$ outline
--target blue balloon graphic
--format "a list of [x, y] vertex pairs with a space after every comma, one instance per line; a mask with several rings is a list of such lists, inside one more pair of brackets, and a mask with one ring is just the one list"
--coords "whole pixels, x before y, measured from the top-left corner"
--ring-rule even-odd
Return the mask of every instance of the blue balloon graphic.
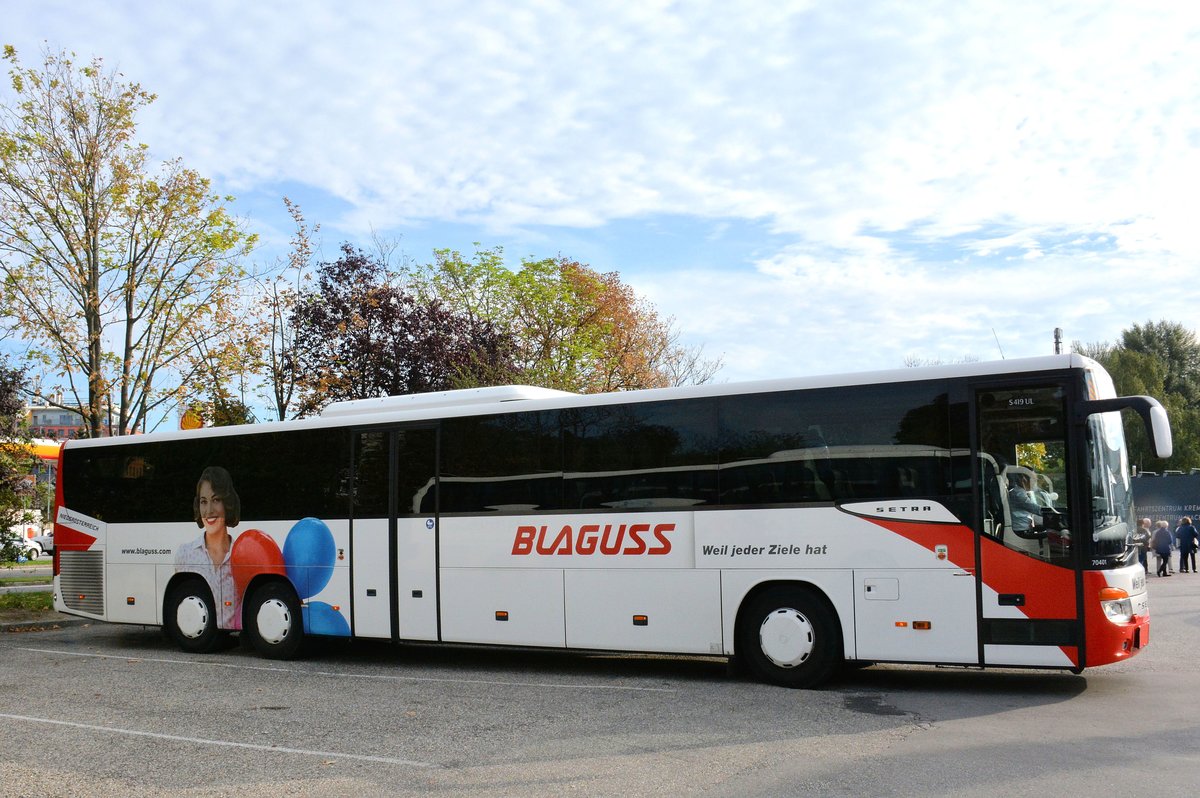
[[305, 634], [335, 636], [350, 636], [350, 627], [344, 616], [330, 605], [324, 602], [314, 601], [302, 606], [302, 615]]
[[333, 536], [327, 525], [319, 519], [310, 517], [298, 521], [287, 535], [282, 552], [288, 576], [302, 600], [316, 595], [324, 589], [332, 577], [336, 555], [336, 548]]

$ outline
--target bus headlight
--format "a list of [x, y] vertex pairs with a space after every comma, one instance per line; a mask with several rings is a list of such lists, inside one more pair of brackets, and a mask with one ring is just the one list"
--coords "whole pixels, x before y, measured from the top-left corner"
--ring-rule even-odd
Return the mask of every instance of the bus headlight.
[[1112, 622], [1122, 624], [1131, 622], [1134, 614], [1132, 602], [1125, 589], [1106, 587], [1101, 590], [1099, 595], [1101, 606], [1107, 618]]

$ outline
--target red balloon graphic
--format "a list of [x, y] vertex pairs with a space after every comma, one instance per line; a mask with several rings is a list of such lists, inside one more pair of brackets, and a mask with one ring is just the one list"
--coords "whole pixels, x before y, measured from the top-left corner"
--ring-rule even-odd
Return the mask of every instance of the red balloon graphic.
[[286, 576], [286, 568], [280, 548], [270, 536], [258, 529], [249, 529], [239, 535], [233, 544], [230, 556], [230, 564], [239, 602], [243, 599], [246, 588], [255, 576], [265, 573], [276, 574]]

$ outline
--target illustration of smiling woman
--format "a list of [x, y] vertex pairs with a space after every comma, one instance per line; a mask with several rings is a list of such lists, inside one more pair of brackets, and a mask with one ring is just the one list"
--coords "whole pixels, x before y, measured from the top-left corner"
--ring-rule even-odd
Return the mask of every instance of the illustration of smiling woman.
[[197, 539], [186, 544], [177, 551], [175, 559], [176, 572], [185, 571], [198, 573], [204, 577], [212, 593], [217, 612], [218, 627], [224, 629], [240, 629], [240, 608], [230, 562], [232, 539], [228, 531], [240, 523], [240, 501], [227, 470], [220, 467], [209, 467], [204, 469], [197, 484], [193, 505], [193, 519], [204, 531]]

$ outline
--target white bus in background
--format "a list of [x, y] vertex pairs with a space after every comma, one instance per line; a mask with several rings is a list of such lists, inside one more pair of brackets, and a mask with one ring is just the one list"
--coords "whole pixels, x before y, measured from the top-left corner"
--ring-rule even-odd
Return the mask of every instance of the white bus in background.
[[[1126, 457], [1118, 409], [1139, 411], [1162, 457], [1170, 452], [1170, 431], [1160, 404], [1147, 397], [1116, 398], [1110, 378], [1090, 359], [1068, 355], [922, 369], [588, 395], [512, 386], [338, 403], [317, 418], [294, 422], [70, 442], [63, 449], [56, 523], [56, 604], [61, 611], [114, 622], [161, 625], [187, 651], [213, 651], [223, 635], [241, 631], [265, 657], [293, 657], [306, 636], [330, 635], [405, 641], [726, 656], [758, 679], [789, 686], [815, 686], [845, 662], [897, 662], [1082, 670], [1133, 656], [1150, 641], [1145, 576], [1127, 539], [1132, 519]], [[239, 517], [226, 562], [196, 564], [198, 480], [214, 466], [229, 475]], [[1043, 487], [1041, 519], [1018, 534], [1007, 473], [1033, 471]]]

